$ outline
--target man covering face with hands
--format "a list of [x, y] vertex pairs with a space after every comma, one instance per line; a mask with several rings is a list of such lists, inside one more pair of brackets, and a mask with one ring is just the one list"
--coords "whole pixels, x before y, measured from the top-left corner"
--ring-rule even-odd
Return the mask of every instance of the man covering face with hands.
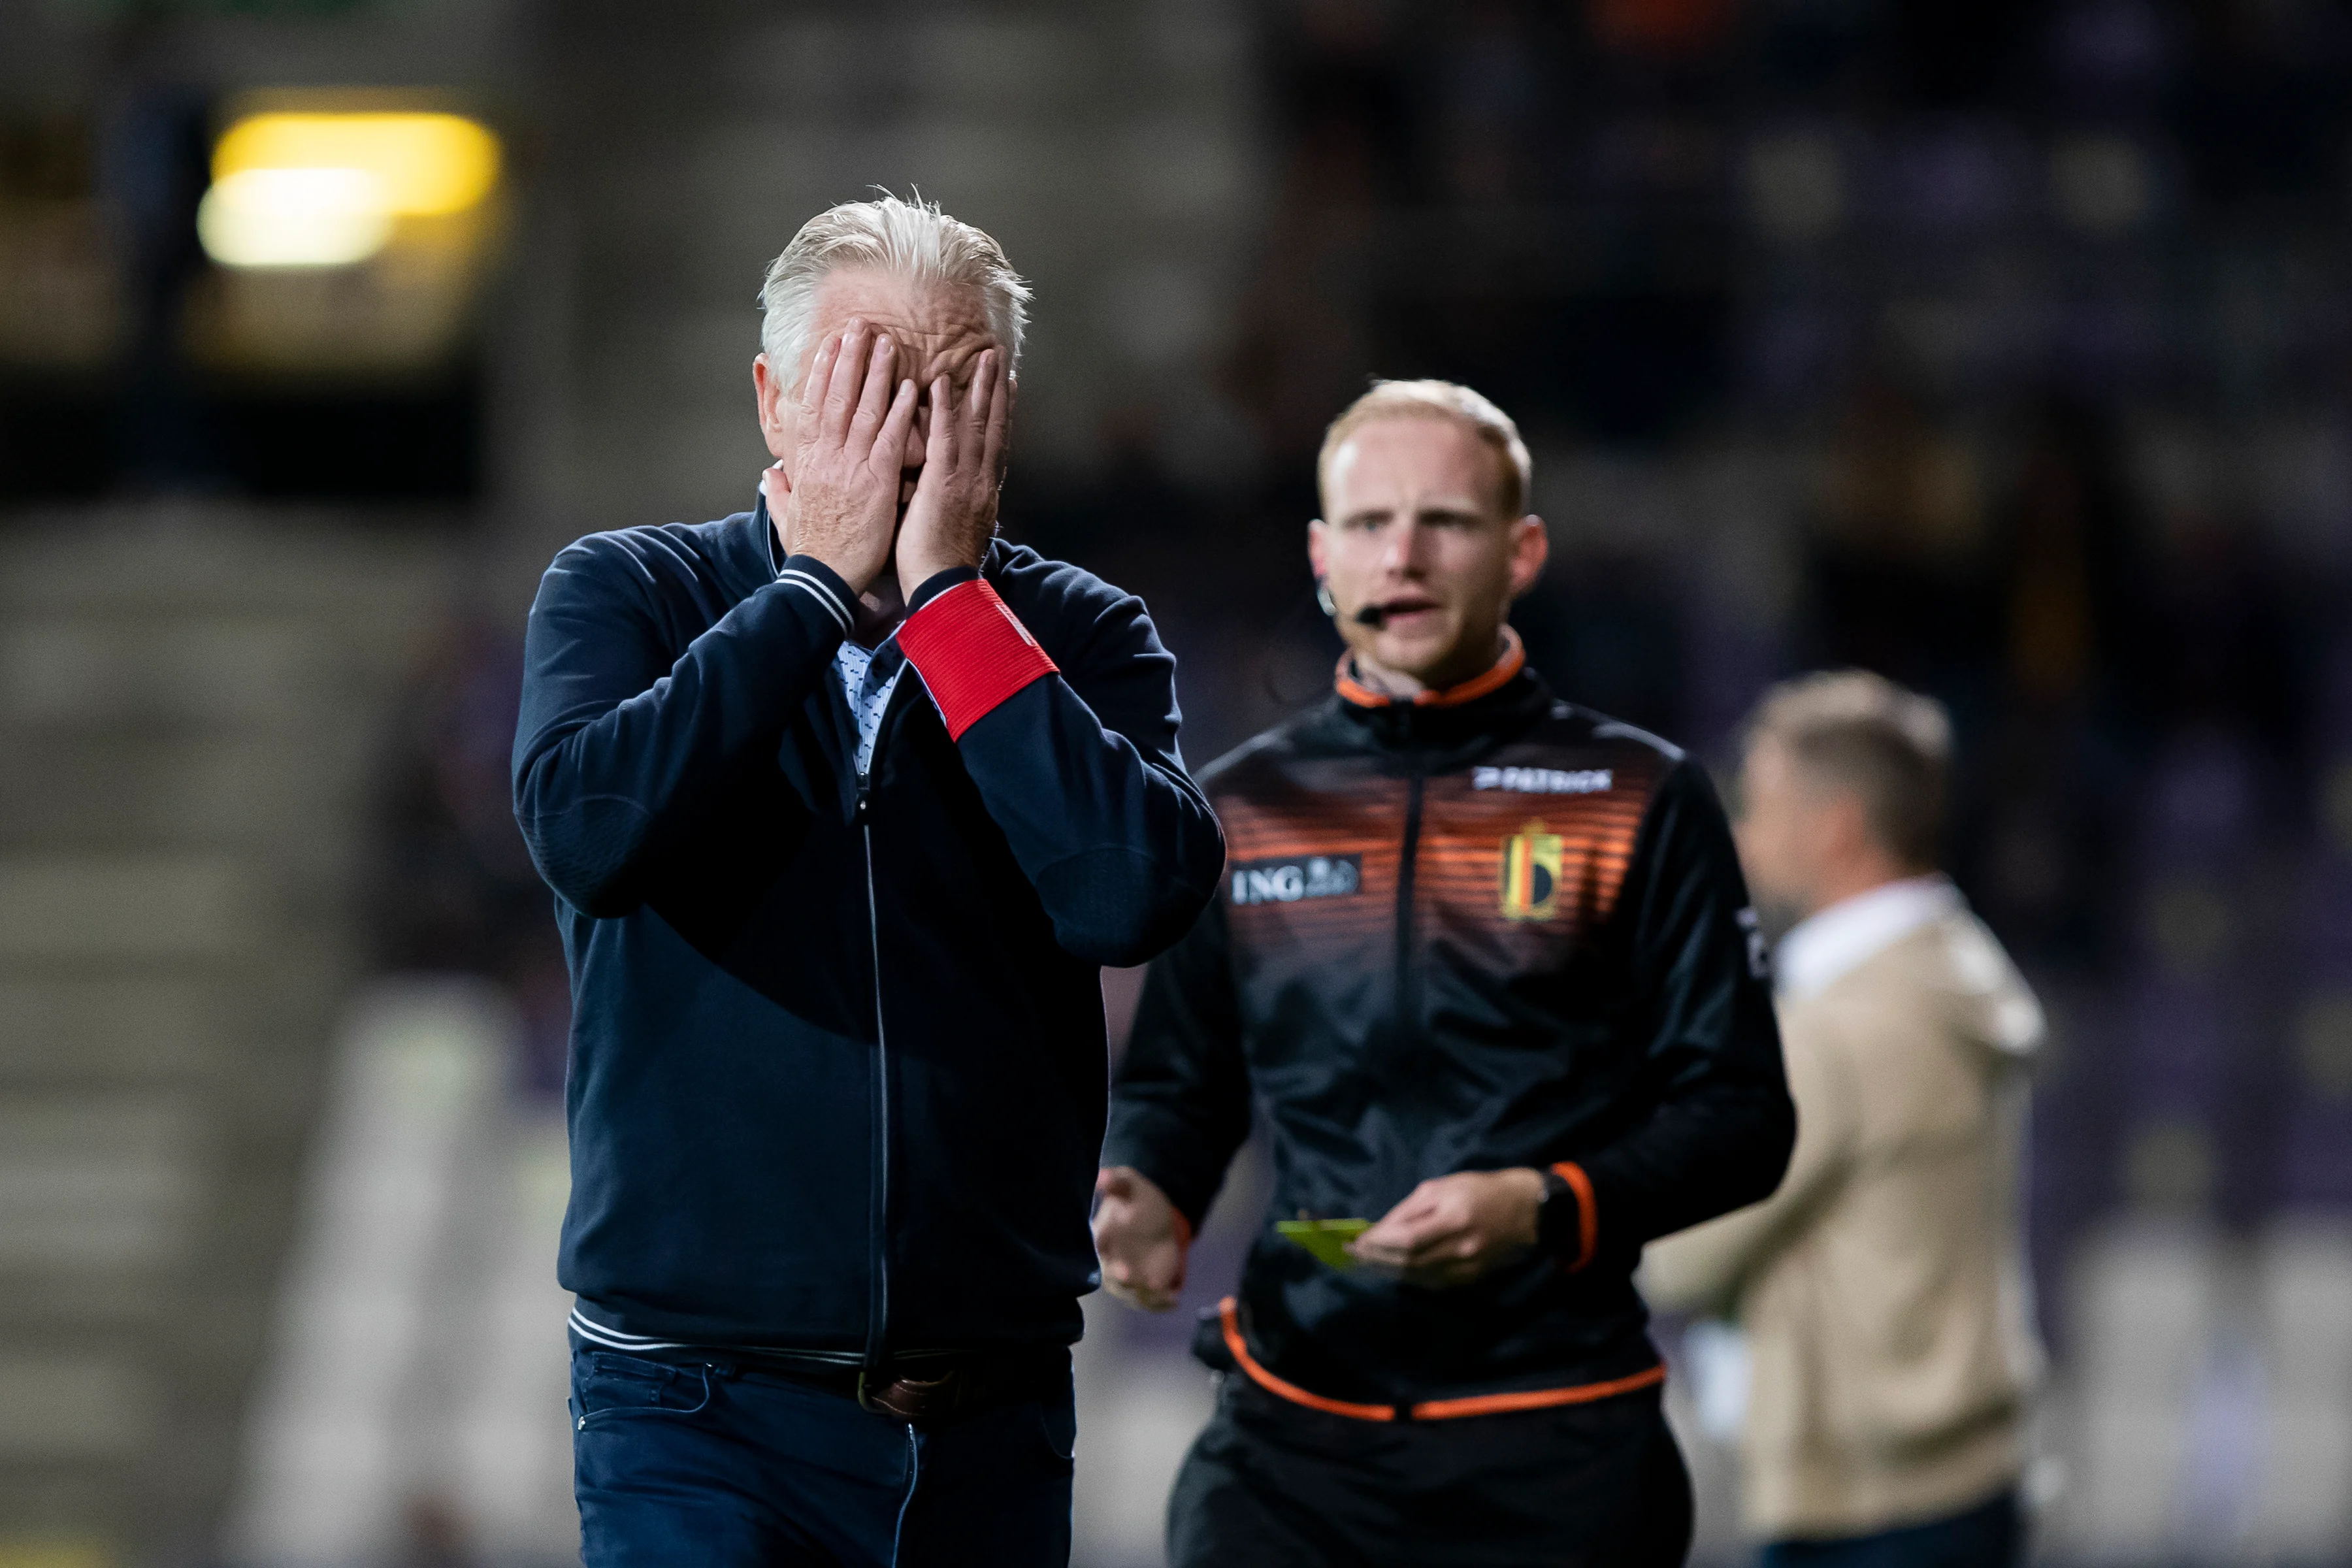
[[575, 994], [567, 1092], [573, 1185], [559, 1262], [572, 1312], [576, 1483], [587, 1563], [1060, 1563], [1067, 1560], [1074, 1417], [1067, 1352], [1097, 1269], [1086, 1218], [1106, 1110], [1100, 965], [1143, 963], [1187, 930], [1218, 879], [1219, 827], [1179, 759], [1172, 667], [1138, 599], [995, 536], [1027, 290], [990, 237], [929, 206], [888, 198], [835, 207], [808, 223], [769, 270], [754, 390], [771, 454], [752, 510], [711, 523], [635, 528], [583, 539], [557, 556], [532, 607], [513, 778], [517, 818], [555, 899]]
[[821, 294], [829, 318], [848, 319], [816, 345], [795, 386], [764, 352], [754, 362], [754, 377], [763, 434], [778, 461], [762, 476], [761, 491], [785, 554], [808, 553], [832, 566], [860, 596], [860, 621], [884, 636], [907, 607], [903, 590], [959, 567], [977, 567], [993, 536], [1012, 403], [1011, 370], [982, 296], [950, 289], [911, 289], [888, 272], [835, 273]]
[[1218, 895], [1181, 943], [1153, 964], [1116, 1087], [1095, 1228], [1108, 1287], [1147, 1309], [1174, 1304], [1189, 1245], [1258, 1108], [1275, 1159], [1275, 1197], [1234, 1297], [1203, 1318], [1195, 1350], [1225, 1373], [1217, 1412], [1181, 1470], [1170, 1510], [1171, 1559], [1181, 1568], [1318, 1563], [1657, 1565], [1680, 1563], [1689, 1537], [1689, 1488], [1658, 1405], [1662, 1369], [1629, 1276], [1646, 1239], [1764, 1196], [1780, 1177], [1794, 1130], [1754, 924], [1727, 828], [1703, 772], [1666, 742], [1556, 698], [1528, 666], [1506, 616], [1546, 563], [1545, 528], [1527, 511], [1528, 456], [1509, 419], [1469, 388], [1430, 382], [1380, 384], [1333, 423], [1320, 461], [1324, 516], [1307, 530], [1318, 596], [1347, 646], [1329, 700], [1213, 764], [1202, 780], [1224, 823], [1230, 858]]

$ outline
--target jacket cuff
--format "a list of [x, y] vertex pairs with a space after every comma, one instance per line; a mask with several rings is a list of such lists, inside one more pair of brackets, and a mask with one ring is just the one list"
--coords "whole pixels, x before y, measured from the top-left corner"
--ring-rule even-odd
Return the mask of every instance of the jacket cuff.
[[[899, 644], [919, 672], [945, 721], [951, 740], [958, 740], [980, 719], [1035, 680], [1057, 672], [1057, 667], [1000, 598], [992, 585], [976, 576], [936, 593], [908, 618], [898, 633]], [[940, 580], [936, 576], [923, 584], [920, 594]]]
[[1570, 1273], [1590, 1266], [1598, 1251], [1599, 1218], [1591, 1180], [1580, 1163], [1563, 1161], [1551, 1166], [1545, 1173], [1547, 1194], [1540, 1224], [1540, 1241], [1547, 1249], [1564, 1259]]
[[962, 583], [979, 580], [982, 574], [977, 567], [963, 566], [948, 568], [938, 573], [917, 586], [906, 602], [909, 615], [920, 609], [947, 590]]
[[817, 601], [837, 625], [845, 637], [854, 622], [859, 600], [836, 572], [812, 555], [795, 554], [788, 557], [778, 570], [776, 582], [794, 587]]

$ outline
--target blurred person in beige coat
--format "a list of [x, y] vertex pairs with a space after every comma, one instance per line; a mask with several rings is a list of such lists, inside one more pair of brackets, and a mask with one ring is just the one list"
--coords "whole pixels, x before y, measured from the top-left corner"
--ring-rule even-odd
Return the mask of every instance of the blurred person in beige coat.
[[1734, 1316], [1748, 1338], [1750, 1378], [1741, 1449], [1744, 1522], [1764, 1543], [1764, 1568], [2011, 1564], [2022, 1556], [2018, 1487], [2026, 1457], [2026, 1423], [2040, 1369], [2020, 1217], [2028, 1059], [2044, 1032], [2042, 1010], [1998, 942], [1935, 865], [1947, 792], [1950, 727], [1939, 704], [1863, 671], [1797, 679], [1767, 693], [1748, 731], [1736, 833], [1744, 871], [1769, 929], [1787, 929], [1774, 953], [1777, 1005], [1800, 1131], [1789, 1173], [1769, 1199], [1650, 1245], [1641, 1279], [1654, 1306]]

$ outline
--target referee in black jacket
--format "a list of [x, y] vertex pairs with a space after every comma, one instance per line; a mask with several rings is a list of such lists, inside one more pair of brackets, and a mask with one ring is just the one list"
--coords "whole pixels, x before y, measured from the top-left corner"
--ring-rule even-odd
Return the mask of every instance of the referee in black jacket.
[[[1726, 823], [1703, 771], [1665, 742], [1556, 698], [1526, 663], [1505, 614], [1543, 570], [1545, 531], [1525, 510], [1529, 459], [1507, 416], [1468, 388], [1428, 382], [1380, 384], [1332, 425], [1318, 464], [1326, 515], [1308, 531], [1319, 595], [1348, 647], [1330, 700], [1247, 744], [1202, 774], [1228, 837], [1223, 889], [1180, 945], [1153, 964], [1116, 1087], [1095, 1226], [1108, 1287], [1139, 1305], [1165, 1310], [1181, 1286], [1187, 1245], [1260, 1106], [1275, 1154], [1275, 1199], [1234, 1299], [1202, 1321], [1197, 1352], [1225, 1373], [1216, 1413], [1179, 1474], [1169, 1521], [1176, 1568], [1318, 1563], [1648, 1565], [1681, 1563], [1690, 1533], [1689, 1485], [1659, 1408], [1664, 1373], [1630, 1277], [1644, 1242], [1768, 1195], [1781, 1175], [1794, 1134], [1758, 934]], [[1376, 1221], [1329, 1263], [1276, 1231], [1290, 1218]]]

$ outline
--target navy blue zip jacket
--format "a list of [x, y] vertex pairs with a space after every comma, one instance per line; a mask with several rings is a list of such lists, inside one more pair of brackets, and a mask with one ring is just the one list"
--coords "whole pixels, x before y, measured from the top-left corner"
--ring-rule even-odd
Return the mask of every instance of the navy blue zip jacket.
[[997, 542], [981, 572], [948, 572], [919, 587], [897, 638], [913, 669], [893, 692], [866, 773], [856, 771], [857, 730], [832, 666], [855, 607], [845, 583], [813, 557], [774, 561], [765, 506], [712, 523], [638, 528], [582, 539], [554, 559], [530, 613], [513, 776], [516, 814], [537, 866], [554, 891], [574, 995], [567, 1102], [573, 1183], [559, 1255], [561, 1282], [579, 1297], [575, 1331], [623, 1348], [766, 1347], [876, 1364], [898, 1352], [1070, 1342], [1081, 1332], [1077, 1299], [1098, 1282], [1087, 1216], [1106, 1110], [1107, 1053], [1098, 967], [1140, 963], [1184, 933], [1218, 882], [1223, 847], [1215, 818], [1179, 759], [1172, 664], [1139, 601], [1075, 568]]

